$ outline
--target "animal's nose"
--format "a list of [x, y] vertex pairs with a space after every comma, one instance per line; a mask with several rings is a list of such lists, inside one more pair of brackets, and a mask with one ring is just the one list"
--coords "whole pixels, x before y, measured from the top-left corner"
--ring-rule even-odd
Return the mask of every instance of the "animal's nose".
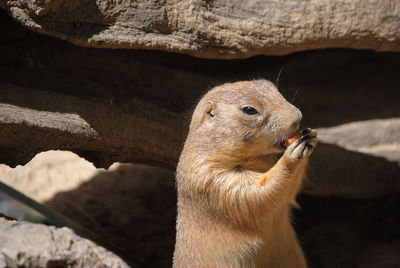
[[294, 129], [296, 129], [296, 130], [300, 128], [300, 120], [297, 121], [293, 123], [292, 123], [291, 127]]
[[295, 118], [292, 124], [291, 125], [292, 129], [298, 130], [300, 127], [300, 122], [302, 119], [302, 113], [297, 109], [295, 109], [293, 113], [294, 113], [294, 118]]

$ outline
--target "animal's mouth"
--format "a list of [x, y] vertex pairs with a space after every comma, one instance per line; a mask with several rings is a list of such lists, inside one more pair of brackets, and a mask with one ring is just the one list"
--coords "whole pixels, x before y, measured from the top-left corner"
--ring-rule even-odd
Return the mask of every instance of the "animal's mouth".
[[299, 129], [295, 129], [297, 130], [287, 133], [285, 133], [281, 139], [275, 144], [277, 148], [281, 150], [285, 150], [291, 143], [299, 138], [300, 138], [300, 134]]
[[278, 151], [283, 151], [287, 148], [283, 145], [284, 141], [285, 140], [280, 140], [282, 141], [277, 142], [275, 145], [276, 148], [280, 150]]
[[300, 139], [304, 139], [310, 136], [311, 130], [310, 128], [307, 128], [300, 131], [297, 131], [292, 134], [288, 135], [285, 139], [283, 139], [279, 145], [285, 149], [297, 140]]
[[280, 140], [279, 140], [274, 144], [276, 149], [277, 149], [277, 152], [281, 152], [285, 151], [286, 147], [284, 145], [284, 139]]

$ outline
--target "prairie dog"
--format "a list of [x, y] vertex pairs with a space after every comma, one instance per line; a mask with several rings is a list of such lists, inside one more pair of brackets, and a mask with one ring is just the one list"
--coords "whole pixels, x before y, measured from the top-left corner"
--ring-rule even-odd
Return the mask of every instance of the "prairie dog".
[[[188, 135], [177, 166], [176, 179], [178, 195], [177, 233], [173, 264], [175, 268], [198, 267], [232, 268], [237, 267], [301, 268], [307, 266], [291, 223], [290, 208], [296, 204], [295, 199], [304, 178], [308, 158], [317, 144], [316, 131], [309, 129], [303, 132], [303, 137], [298, 139], [286, 148], [281, 144], [285, 139], [298, 131], [302, 115], [298, 109], [286, 101], [273, 83], [265, 80], [257, 80], [226, 84], [212, 89], [199, 102], [193, 114]], [[267, 178], [264, 185], [259, 184], [263, 177]]]

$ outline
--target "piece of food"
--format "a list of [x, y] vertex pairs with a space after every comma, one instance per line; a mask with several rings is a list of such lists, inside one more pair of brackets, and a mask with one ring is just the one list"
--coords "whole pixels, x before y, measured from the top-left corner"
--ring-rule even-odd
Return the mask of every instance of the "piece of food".
[[267, 178], [265, 175], [260, 181], [260, 183], [259, 181], [260, 186], [264, 186], [266, 182]]
[[290, 137], [289, 137], [283, 141], [282, 145], [286, 147], [287, 147], [295, 141], [301, 137], [300, 133], [298, 132], [296, 133]]

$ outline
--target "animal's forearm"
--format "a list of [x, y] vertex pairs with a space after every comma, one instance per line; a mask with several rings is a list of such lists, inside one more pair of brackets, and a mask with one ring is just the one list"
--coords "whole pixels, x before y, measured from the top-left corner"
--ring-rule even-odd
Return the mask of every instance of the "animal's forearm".
[[298, 161], [294, 163], [283, 156], [272, 168], [262, 175], [263, 184], [259, 186], [259, 195], [261, 199], [266, 200], [265, 202], [270, 205], [281, 205], [287, 203], [292, 202], [299, 189], [306, 170], [307, 161]]
[[[218, 210], [218, 216], [222, 213], [228, 216], [228, 218], [235, 221], [239, 225], [253, 225], [263, 217], [267, 213], [273, 213], [273, 211], [289, 203], [293, 203], [296, 194], [301, 184], [307, 161], [298, 161], [294, 164], [286, 159], [280, 159], [273, 167], [264, 174], [260, 173], [254, 173], [250, 176], [254, 177], [254, 183], [247, 185], [235, 185], [231, 186], [227, 183], [214, 185], [213, 195], [210, 200], [209, 206]], [[257, 181], [263, 176], [268, 177], [264, 186], [260, 186]]]

